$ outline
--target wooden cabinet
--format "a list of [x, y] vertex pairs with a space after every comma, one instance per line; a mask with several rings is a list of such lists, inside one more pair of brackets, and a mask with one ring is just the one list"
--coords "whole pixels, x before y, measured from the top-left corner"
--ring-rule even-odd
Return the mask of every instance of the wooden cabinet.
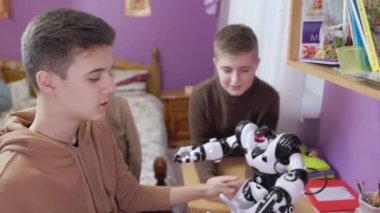
[[168, 133], [169, 141], [168, 145], [171, 147], [177, 147], [187, 145], [189, 145], [190, 137], [189, 131], [188, 110], [189, 96], [185, 94], [184, 89], [180, 89], [176, 90], [165, 90], [161, 91], [161, 98], [164, 103], [165, 107], [165, 116]]
[[306, 63], [298, 61], [299, 56], [300, 40], [301, 25], [302, 9], [302, 0], [292, 0], [291, 12], [290, 23], [291, 24], [290, 28], [288, 60], [288, 65], [292, 67], [297, 70], [305, 72], [330, 82], [362, 94], [375, 99], [380, 100], [380, 86], [372, 84], [357, 78], [342, 74], [329, 66]]

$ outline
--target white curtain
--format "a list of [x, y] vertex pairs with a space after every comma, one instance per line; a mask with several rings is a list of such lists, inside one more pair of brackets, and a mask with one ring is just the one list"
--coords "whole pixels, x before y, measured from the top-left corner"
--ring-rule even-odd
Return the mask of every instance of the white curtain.
[[272, 85], [279, 92], [281, 100], [280, 103], [280, 117], [277, 132], [289, 132], [296, 133], [302, 109], [302, 100], [304, 88], [305, 74], [301, 72], [294, 70], [287, 65], [288, 42], [289, 32], [290, 0], [221, 0], [218, 29], [228, 24], [233, 24], [240, 23], [245, 24], [251, 27], [257, 35], [259, 42], [259, 53], [261, 61], [257, 74], [260, 78]]

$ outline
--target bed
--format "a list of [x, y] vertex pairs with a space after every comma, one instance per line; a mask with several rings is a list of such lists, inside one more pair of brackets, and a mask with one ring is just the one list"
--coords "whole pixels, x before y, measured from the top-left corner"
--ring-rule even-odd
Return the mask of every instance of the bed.
[[[163, 110], [163, 102], [159, 99], [160, 91], [160, 77], [159, 54], [157, 49], [153, 49], [152, 54], [152, 62], [148, 65], [128, 61], [124, 59], [115, 59], [113, 70], [115, 83], [117, 86], [117, 91], [115, 95], [123, 98], [128, 102], [139, 134], [142, 151], [142, 161], [140, 183], [145, 184], [152, 185], [156, 184], [156, 182], [154, 170], [158, 171], [158, 168], [153, 169], [153, 165], [162, 165], [162, 161], [154, 162], [157, 157], [166, 162], [171, 162], [167, 146], [168, 139]], [[167, 171], [167, 175], [165, 181], [167, 185], [178, 185], [178, 178], [176, 178], [172, 162], [166, 165]]]
[[[140, 139], [142, 156], [140, 183], [149, 185], [164, 184], [163, 178], [166, 176], [165, 183], [168, 185], [177, 185], [177, 179], [174, 174], [172, 164], [165, 162], [170, 162], [170, 158], [167, 147], [167, 133], [163, 111], [163, 104], [159, 98], [160, 92], [160, 68], [158, 58], [158, 49], [152, 50], [152, 63], [148, 65], [129, 61], [124, 59], [115, 59], [114, 69], [115, 83], [118, 83], [118, 90], [115, 95], [120, 96], [128, 102], [135, 122]], [[31, 106], [35, 106], [36, 102], [34, 95], [27, 82], [25, 72], [21, 64], [18, 60], [6, 59], [0, 60], [0, 67], [8, 86], [11, 90], [14, 107], [9, 111], [18, 110]], [[0, 114], [0, 125], [3, 124], [6, 112]]]
[[11, 97], [13, 105], [10, 110], [4, 112], [0, 112], [0, 126], [3, 125], [6, 114], [12, 111], [16, 111], [36, 105], [36, 100], [35, 95], [33, 91], [29, 85], [26, 77], [26, 73], [20, 61], [12, 59], [0, 59], [0, 70], [2, 73], [5, 82], [7, 86], [11, 93]]

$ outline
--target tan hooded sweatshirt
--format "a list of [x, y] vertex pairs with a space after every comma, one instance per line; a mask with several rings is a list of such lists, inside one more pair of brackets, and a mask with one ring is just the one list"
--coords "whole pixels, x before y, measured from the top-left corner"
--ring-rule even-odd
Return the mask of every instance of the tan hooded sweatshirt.
[[34, 118], [35, 109], [29, 109], [11, 114], [8, 118], [4, 128], [0, 129], [0, 212], [10, 212], [15, 213], [22, 212], [35, 213], [53, 212], [58, 213], [63, 212], [76, 213], [96, 212], [100, 213], [111, 212], [135, 212], [140, 211], [169, 209], [170, 187], [139, 186], [135, 179], [128, 170], [127, 166], [123, 161], [122, 156], [112, 139], [111, 134], [103, 122], [83, 122], [79, 129], [79, 143], [78, 147], [56, 141], [46, 136], [39, 134], [28, 129]]

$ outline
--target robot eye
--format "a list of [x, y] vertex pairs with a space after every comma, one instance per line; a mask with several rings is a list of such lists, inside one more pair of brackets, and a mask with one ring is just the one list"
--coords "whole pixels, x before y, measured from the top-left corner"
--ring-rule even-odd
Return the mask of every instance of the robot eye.
[[255, 137], [255, 142], [261, 143], [265, 141], [265, 139], [263, 135], [257, 134]]

